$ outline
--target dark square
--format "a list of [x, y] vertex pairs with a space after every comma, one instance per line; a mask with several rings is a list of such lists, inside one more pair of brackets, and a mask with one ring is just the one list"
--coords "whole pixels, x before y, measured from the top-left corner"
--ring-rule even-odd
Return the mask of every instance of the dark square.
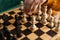
[[38, 24], [34, 24], [39, 28], [43, 27], [43, 24], [39, 23], [36, 23]]
[[45, 33], [41, 30], [39, 29], [34, 32], [34, 33], [39, 36], [43, 35]]
[[27, 21], [31, 21], [33, 19], [30, 17], [31, 16], [27, 17]]
[[16, 14], [23, 15], [23, 12], [19, 12]]
[[4, 21], [3, 25], [6, 26], [10, 25], [11, 23], [7, 21]]
[[18, 40], [13, 36], [9, 36], [11, 37], [7, 37], [7, 40]]
[[2, 19], [5, 21], [9, 21], [7, 20], [14, 19], [12, 18], [14, 17], [10, 16], [3, 14]]
[[57, 33], [52, 30], [51, 30], [46, 33], [52, 37], [54, 37]]
[[23, 24], [15, 22], [13, 24], [15, 28], [21, 29], [23, 27], [21, 25]]
[[19, 21], [23, 18], [20, 16], [15, 15], [15, 19]]
[[14, 11], [10, 11], [9, 14], [12, 15], [16, 13]]
[[21, 32], [20, 35], [18, 32], [17, 36], [18, 38], [22, 37], [22, 36]]
[[20, 40], [31, 40], [29, 38], [25, 37], [22, 39]]
[[10, 31], [13, 35], [17, 34], [16, 28]]
[[35, 40], [42, 40], [44, 39], [38, 38]]
[[21, 8], [17, 9], [21, 11]]
[[16, 28], [18, 25], [16, 20], [13, 24]]
[[13, 19], [13, 17], [12, 16], [8, 16], [8, 20]]
[[18, 34], [16, 34], [19, 39], [22, 35], [22, 30], [19, 29], [21, 28], [16, 28], [17, 32], [16, 33]]
[[32, 33], [32, 31], [28, 29], [27, 29], [23, 31], [23, 34], [28, 35], [31, 33]]
[[24, 26], [29, 27], [32, 25], [30, 22], [28, 22], [24, 24]]

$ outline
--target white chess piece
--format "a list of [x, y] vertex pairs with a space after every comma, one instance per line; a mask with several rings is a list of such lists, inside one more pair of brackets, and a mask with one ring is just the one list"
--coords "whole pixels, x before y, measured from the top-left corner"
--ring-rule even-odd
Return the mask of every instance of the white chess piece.
[[25, 2], [21, 1], [20, 7], [23, 11], [24, 7], [24, 3]]
[[[20, 6], [21, 10], [25, 9], [24, 8], [24, 2], [22, 0]], [[24, 13], [23, 16], [23, 21], [26, 22], [27, 21], [26, 17], [28, 16]]]
[[50, 26], [53, 27], [54, 27], [54, 17], [51, 17]]
[[27, 22], [26, 16], [27, 18], [27, 16], [24, 12], [23, 17], [23, 21], [26, 22]]
[[47, 11], [47, 6], [45, 6], [45, 11], [42, 16], [42, 21], [40, 22], [44, 25], [47, 25], [48, 23], [46, 19], [48, 18]]
[[49, 14], [48, 20], [49, 22], [49, 26], [54, 27], [54, 17], [52, 15], [52, 8], [50, 8], [48, 12]]
[[36, 28], [35, 24], [36, 20], [35, 21], [36, 18], [33, 14], [32, 19], [33, 17], [33, 21], [32, 24], [33, 22], [33, 27], [31, 28], [35, 29]]
[[52, 8], [49, 9], [49, 13], [51, 16], [52, 12]]
[[45, 13], [42, 15], [45, 15], [46, 20], [48, 18], [47, 11], [47, 6], [45, 6]]
[[52, 16], [52, 8], [50, 8], [48, 12], [49, 14], [48, 21], [50, 21]]

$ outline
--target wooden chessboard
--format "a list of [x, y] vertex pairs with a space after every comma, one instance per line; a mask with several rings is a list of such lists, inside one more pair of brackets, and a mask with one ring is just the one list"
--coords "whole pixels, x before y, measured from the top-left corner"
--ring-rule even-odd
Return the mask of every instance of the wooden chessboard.
[[[27, 22], [23, 22], [22, 19], [23, 18], [22, 15], [23, 15], [23, 13], [20, 8], [15, 9], [5, 12], [3, 14], [0, 14], [0, 25], [1, 27], [0, 27], [0, 34], [1, 34], [1, 32], [3, 32], [3, 35], [6, 40], [13, 40], [14, 39], [14, 40], [60, 40], [59, 37], [60, 37], [60, 32], [59, 32], [55, 29], [56, 27], [54, 27], [53, 28], [48, 26], [44, 26], [44, 25], [38, 22], [35, 24], [37, 27], [35, 30], [32, 30], [30, 29], [31, 25], [32, 25], [31, 20], [32, 18], [30, 16], [26, 17], [27, 20]], [[13, 37], [11, 38], [11, 36], [9, 36], [10, 34], [9, 33], [10, 32], [12, 35], [16, 35], [17, 37], [14, 38]], [[6, 27], [7, 30], [8, 30], [8, 31], [5, 31], [4, 27]], [[0, 38], [1, 40], [3, 40], [2, 38]], [[17, 39], [15, 39], [15, 38], [17, 38]], [[5, 35], [8, 35], [8, 36]], [[8, 32], [8, 31], [10, 31]], [[17, 15], [18, 15], [18, 16]], [[1, 37], [1, 36], [0, 36]], [[9, 36], [9, 37], [8, 36]], [[57, 39], [58, 38], [58, 39]]]

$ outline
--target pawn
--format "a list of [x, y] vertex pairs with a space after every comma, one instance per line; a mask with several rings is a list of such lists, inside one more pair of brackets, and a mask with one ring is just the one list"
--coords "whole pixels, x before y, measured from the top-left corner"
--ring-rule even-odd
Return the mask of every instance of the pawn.
[[36, 18], [37, 17], [33, 16], [33, 28], [36, 28], [35, 24], [36, 22]]
[[23, 22], [27, 22], [26, 16], [27, 18], [27, 16], [24, 12], [23, 17]]
[[0, 33], [0, 40], [4, 40], [4, 34], [1, 30]]
[[25, 9], [24, 8], [24, 4], [22, 0], [20, 6], [21, 10]]
[[32, 19], [32, 24], [33, 22], [32, 27], [32, 29], [38, 28], [35, 26], [36, 20], [35, 21], [36, 18], [33, 14]]
[[50, 21], [52, 16], [52, 8], [50, 8], [48, 12], [49, 14], [48, 21]]
[[52, 20], [50, 23], [51, 28], [52, 27], [54, 27], [54, 22]]
[[49, 26], [54, 27], [54, 17], [51, 17], [49, 24]]
[[50, 8], [48, 12], [49, 12], [50, 16], [51, 16], [52, 12], [52, 8]]

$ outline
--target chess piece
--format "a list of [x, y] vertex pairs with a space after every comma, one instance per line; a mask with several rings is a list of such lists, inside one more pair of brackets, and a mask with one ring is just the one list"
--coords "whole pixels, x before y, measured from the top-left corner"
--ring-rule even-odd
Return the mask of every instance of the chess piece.
[[52, 13], [52, 8], [50, 8], [49, 11], [50, 17]]
[[36, 28], [35, 24], [36, 22], [36, 18], [33, 14], [33, 23], [32, 21], [33, 25], [33, 28]]
[[11, 35], [10, 36], [11, 33], [7, 28], [5, 25], [3, 29], [4, 31], [4, 36], [6, 37], [10, 37]]
[[35, 26], [36, 20], [35, 21], [36, 18], [33, 14], [32, 17], [32, 24], [31, 29], [35, 29], [37, 27]]
[[41, 22], [43, 25], [47, 25], [48, 23], [46, 19], [48, 18], [47, 11], [47, 6], [45, 6], [45, 11], [42, 15], [42, 19]]
[[49, 26], [54, 27], [54, 17], [51, 17], [49, 24]]
[[27, 22], [26, 16], [27, 18], [27, 16], [24, 12], [23, 17], [23, 22]]
[[0, 30], [0, 40], [5, 40], [4, 37], [4, 35], [3, 31]]
[[[23, 17], [23, 21], [26, 22], [27, 21], [26, 18], [26, 14], [24, 12]], [[24, 4], [22, 0], [21, 2], [21, 8], [23, 11], [24, 8]]]
[[[22, 36], [21, 33], [23, 32], [19, 29], [21, 29], [21, 25], [18, 19], [20, 18], [16, 18], [16, 19], [15, 23], [16, 21], [15, 25], [15, 29], [16, 35], [14, 36], [21, 37]], [[18, 17], [17, 14], [16, 17]]]
[[24, 2], [22, 0], [20, 6], [21, 10], [25, 9], [24, 8]]
[[41, 20], [41, 16], [40, 16], [42, 13], [41, 8], [41, 4], [39, 5], [38, 16], [38, 20]]
[[52, 8], [50, 8], [48, 12], [49, 13], [49, 17], [48, 18], [49, 24], [48, 25], [52, 27], [54, 27], [54, 16], [52, 16]]
[[3, 28], [3, 26], [1, 22], [0, 24], [0, 30], [4, 29]]
[[47, 20], [50, 21], [52, 16], [52, 8], [50, 8], [48, 12], [49, 14], [49, 16]]

